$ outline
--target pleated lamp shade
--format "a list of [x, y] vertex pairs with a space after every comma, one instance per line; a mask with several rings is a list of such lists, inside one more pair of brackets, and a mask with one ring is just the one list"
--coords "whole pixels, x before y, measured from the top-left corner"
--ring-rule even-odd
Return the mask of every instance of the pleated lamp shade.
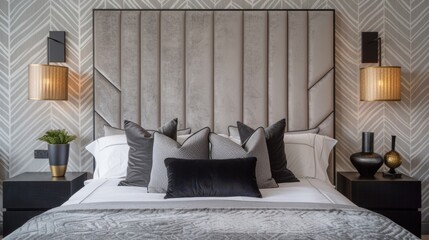
[[31, 100], [68, 100], [68, 67], [50, 65], [40, 64], [30, 64], [28, 68], [28, 98]]
[[396, 66], [380, 66], [376, 67], [368, 67], [360, 69], [360, 101], [401, 101], [401, 84], [400, 82], [401, 68]]

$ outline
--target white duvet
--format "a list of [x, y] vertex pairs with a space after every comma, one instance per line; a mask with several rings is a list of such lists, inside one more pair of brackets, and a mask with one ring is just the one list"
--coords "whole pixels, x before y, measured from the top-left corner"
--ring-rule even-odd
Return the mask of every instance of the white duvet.
[[147, 188], [124, 186], [117, 186], [121, 179], [97, 179], [88, 181], [86, 185], [69, 199], [64, 205], [91, 203], [122, 202], [166, 201], [200, 201], [205, 199], [218, 201], [227, 200], [248, 201], [259, 202], [257, 201], [268, 202], [280, 202], [303, 203], [322, 203], [348, 205], [355, 205], [333, 188], [333, 186], [321, 180], [308, 178], [301, 178], [300, 182], [284, 183], [279, 184], [279, 188], [263, 189], [260, 190], [262, 194], [263, 198], [240, 197], [217, 197], [195, 198], [164, 199], [165, 194], [159, 193], [147, 193]]

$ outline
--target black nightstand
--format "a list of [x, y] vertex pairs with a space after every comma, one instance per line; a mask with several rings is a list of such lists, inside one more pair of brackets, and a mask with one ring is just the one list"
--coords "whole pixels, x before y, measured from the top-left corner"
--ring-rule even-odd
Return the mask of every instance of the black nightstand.
[[87, 173], [77, 172], [70, 172], [66, 173], [65, 177], [59, 178], [52, 178], [50, 172], [27, 172], [3, 181], [3, 207], [5, 210], [3, 213], [3, 236], [7, 235], [24, 224], [29, 219], [50, 209], [59, 206], [65, 202], [75, 193], [84, 186], [84, 181], [87, 180]]
[[421, 238], [421, 213], [418, 208], [421, 208], [421, 183], [420, 181], [404, 175], [400, 178], [394, 179], [388, 178], [384, 178], [381, 173], [376, 173], [373, 179], [363, 179], [359, 178], [359, 173], [355, 172], [337, 172], [337, 190], [357, 205], [381, 214], [389, 218], [415, 235]]

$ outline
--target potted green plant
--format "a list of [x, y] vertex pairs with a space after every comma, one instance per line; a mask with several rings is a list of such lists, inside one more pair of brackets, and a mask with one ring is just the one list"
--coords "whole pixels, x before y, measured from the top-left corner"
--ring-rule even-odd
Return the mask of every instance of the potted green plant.
[[53, 177], [63, 177], [66, 171], [69, 157], [69, 153], [70, 145], [69, 143], [76, 139], [76, 136], [69, 134], [66, 130], [62, 129], [58, 129], [54, 130], [49, 130], [41, 137], [37, 140], [43, 141], [48, 143], [48, 155], [51, 172]]

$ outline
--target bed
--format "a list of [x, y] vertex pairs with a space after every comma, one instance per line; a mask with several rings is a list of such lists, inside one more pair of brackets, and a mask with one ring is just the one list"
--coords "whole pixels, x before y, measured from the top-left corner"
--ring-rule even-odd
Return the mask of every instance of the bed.
[[[303, 131], [317, 128], [320, 136], [335, 137], [334, 87], [335, 83], [334, 38], [335, 14], [333, 10], [140, 10], [94, 10], [94, 138], [103, 137], [104, 125], [123, 129], [125, 120], [132, 120], [153, 130], [172, 118], [179, 118], [179, 128], [190, 128], [197, 130], [206, 127], [217, 133], [228, 134], [228, 127], [239, 121], [255, 126], [269, 126], [279, 119], [287, 118], [286, 131]], [[93, 179], [62, 206], [35, 217], [5, 239], [416, 239], [411, 233], [383, 216], [356, 206], [335, 190], [335, 160], [332, 153], [323, 168], [323, 178], [318, 177], [316, 170], [306, 169], [315, 175], [299, 177], [299, 182], [280, 183], [278, 188], [259, 189], [263, 198], [245, 197], [212, 197], [164, 199], [165, 193], [149, 193], [145, 187], [117, 186], [121, 179]]]
[[119, 179], [98, 179], [91, 181], [82, 189], [73, 196], [62, 206], [34, 218], [22, 227], [10, 235], [5, 239], [416, 239], [412, 234], [381, 215], [357, 207], [333, 188], [329, 183], [315, 179], [302, 179], [296, 183], [284, 183], [274, 189], [260, 189], [264, 198], [258, 199], [246, 197], [210, 198], [186, 198], [166, 200], [162, 197], [166, 194], [147, 193], [145, 188], [137, 187], [118, 187]]

